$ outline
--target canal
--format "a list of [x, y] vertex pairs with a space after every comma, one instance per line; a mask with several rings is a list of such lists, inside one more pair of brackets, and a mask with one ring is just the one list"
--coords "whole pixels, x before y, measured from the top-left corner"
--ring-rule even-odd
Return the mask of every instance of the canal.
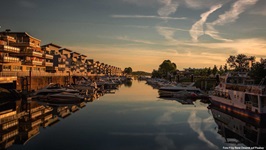
[[[7, 149], [14, 150], [64, 150], [68, 149], [89, 150], [87, 149], [96, 150], [176, 150], [174, 149], [182, 150], [215, 149], [224, 149], [230, 146], [236, 146], [236, 144], [226, 144], [225, 138], [218, 132], [218, 127], [213, 117], [211, 110], [206, 109], [208, 105], [196, 100], [193, 105], [184, 105], [174, 100], [167, 100], [158, 98], [158, 90], [154, 89], [143, 81], [134, 80], [131, 85], [123, 85], [113, 94], [106, 94], [91, 102], [86, 103], [86, 106], [75, 112], [71, 112], [69, 116], [65, 118], [59, 118], [59, 122], [46, 127], [39, 126], [38, 134], [30, 135], [34, 133], [28, 132], [24, 132], [25, 136], [31, 138], [23, 140], [19, 143], [17, 138], [15, 143]], [[243, 146], [239, 142], [238, 147]], [[19, 131], [22, 130], [20, 125]]]

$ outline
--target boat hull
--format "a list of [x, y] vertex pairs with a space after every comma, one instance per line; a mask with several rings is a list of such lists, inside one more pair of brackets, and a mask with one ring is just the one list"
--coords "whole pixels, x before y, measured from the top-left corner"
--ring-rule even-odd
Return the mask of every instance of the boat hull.
[[236, 115], [251, 119], [254, 121], [255, 121], [260, 124], [266, 124], [266, 113], [260, 113], [254, 112], [250, 110], [239, 108], [225, 103], [219, 102], [221, 101], [216, 101], [216, 100], [212, 98], [210, 99], [211, 105], [211, 107], [215, 107], [216, 108], [224, 111], [231, 114], [231, 113]]

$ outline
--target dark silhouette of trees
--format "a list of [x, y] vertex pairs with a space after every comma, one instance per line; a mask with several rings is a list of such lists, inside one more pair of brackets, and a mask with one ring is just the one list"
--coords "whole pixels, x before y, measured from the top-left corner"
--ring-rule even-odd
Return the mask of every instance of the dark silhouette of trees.
[[231, 68], [236, 71], [248, 71], [250, 67], [254, 64], [255, 60], [255, 56], [251, 56], [249, 57], [244, 54], [238, 54], [237, 56], [233, 56], [231, 55], [227, 60], [228, 65], [229, 63], [230, 68]]

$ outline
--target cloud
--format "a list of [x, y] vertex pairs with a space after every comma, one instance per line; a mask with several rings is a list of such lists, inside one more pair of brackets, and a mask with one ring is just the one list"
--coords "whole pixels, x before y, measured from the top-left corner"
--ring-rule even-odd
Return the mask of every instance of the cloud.
[[194, 24], [192, 26], [191, 30], [189, 32], [191, 36], [193, 41], [196, 42], [198, 41], [198, 37], [204, 35], [203, 26], [207, 19], [210, 14], [211, 14], [218, 9], [222, 7], [222, 4], [217, 5], [213, 6], [212, 6], [209, 11], [205, 12], [206, 13], [201, 14], [201, 19]]
[[168, 138], [166, 135], [158, 135], [155, 139], [155, 141], [161, 146], [157, 149], [161, 150], [165, 150], [178, 149], [175, 144], [173, 140], [173, 139]]
[[149, 44], [156, 44], [156, 43], [149, 41], [143, 40], [133, 39], [126, 36], [118, 36], [120, 37], [116, 37], [115, 39], [120, 40], [132, 42], [138, 43]]
[[156, 26], [156, 28], [157, 32], [161, 35], [167, 40], [173, 42], [177, 42], [177, 40], [173, 37], [176, 30], [176, 29], [171, 28], [167, 28], [159, 26]]
[[218, 35], [220, 33], [213, 27], [218, 25], [220, 26], [225, 25], [225, 24], [234, 22], [238, 19], [240, 14], [242, 14], [245, 10], [251, 6], [256, 4], [258, 0], [238, 0], [232, 5], [230, 10], [225, 12], [224, 14], [220, 15], [219, 14], [219, 18], [211, 23], [208, 23], [207, 25], [207, 29], [205, 33], [206, 34], [210, 36], [215, 39], [219, 40], [230, 41], [227, 39], [225, 39], [221, 37]]
[[[209, 8], [214, 5], [218, 5], [217, 4], [222, 2], [219, 0], [184, 0], [186, 6], [190, 8], [196, 9]], [[224, 0], [223, 3], [227, 2], [229, 0]]]
[[163, 8], [162, 6], [157, 12], [160, 16], [166, 17], [170, 15], [171, 14], [176, 12], [177, 8], [179, 5], [175, 0], [174, 2], [171, 0], [159, 0], [160, 3], [163, 4]]
[[126, 18], [141, 19], [156, 19], [171, 20], [184, 20], [188, 18], [185, 17], [179, 17], [181, 18], [175, 17], [159, 16], [153, 16], [137, 15], [111, 15], [112, 18]]
[[199, 139], [207, 144], [209, 148], [216, 149], [218, 149], [218, 147], [206, 138], [204, 133], [201, 128], [201, 125], [203, 121], [202, 120], [202, 119], [196, 116], [196, 112], [195, 110], [191, 112], [189, 117], [188, 120], [189, 125], [192, 129], [193, 130], [197, 133], [198, 133], [198, 137]]

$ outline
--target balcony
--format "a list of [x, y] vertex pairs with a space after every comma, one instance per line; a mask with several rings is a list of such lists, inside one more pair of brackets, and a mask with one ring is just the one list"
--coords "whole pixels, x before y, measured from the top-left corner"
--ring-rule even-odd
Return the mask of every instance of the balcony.
[[45, 66], [49, 67], [53, 67], [53, 63], [51, 62], [45, 62]]
[[60, 64], [59, 63], [58, 68], [65, 68], [67, 66], [64, 64]]
[[42, 66], [43, 62], [41, 61], [36, 60], [32, 60], [32, 64], [35, 65]]
[[43, 65], [43, 61], [37, 60], [27, 60], [22, 63], [25, 65], [35, 65], [42, 66]]
[[32, 56], [38, 57], [42, 57], [44, 55], [42, 53], [33, 51], [32, 54]]
[[0, 45], [0, 51], [8, 52], [15, 53], [19, 53], [20, 51], [20, 49], [15, 47], [4, 45]]
[[43, 53], [39, 52], [37, 52], [29, 50], [30, 51], [22, 51], [19, 53], [13, 53], [10, 55], [15, 56], [31, 56], [38, 57], [42, 58], [43, 57]]
[[4, 57], [0, 57], [0, 61], [3, 62], [8, 62], [6, 63], [10, 62], [8, 63], [15, 62], [20, 62], [19, 58], [7, 56], [2, 56]]
[[44, 57], [47, 59], [53, 59], [53, 55], [48, 54], [44, 54]]

